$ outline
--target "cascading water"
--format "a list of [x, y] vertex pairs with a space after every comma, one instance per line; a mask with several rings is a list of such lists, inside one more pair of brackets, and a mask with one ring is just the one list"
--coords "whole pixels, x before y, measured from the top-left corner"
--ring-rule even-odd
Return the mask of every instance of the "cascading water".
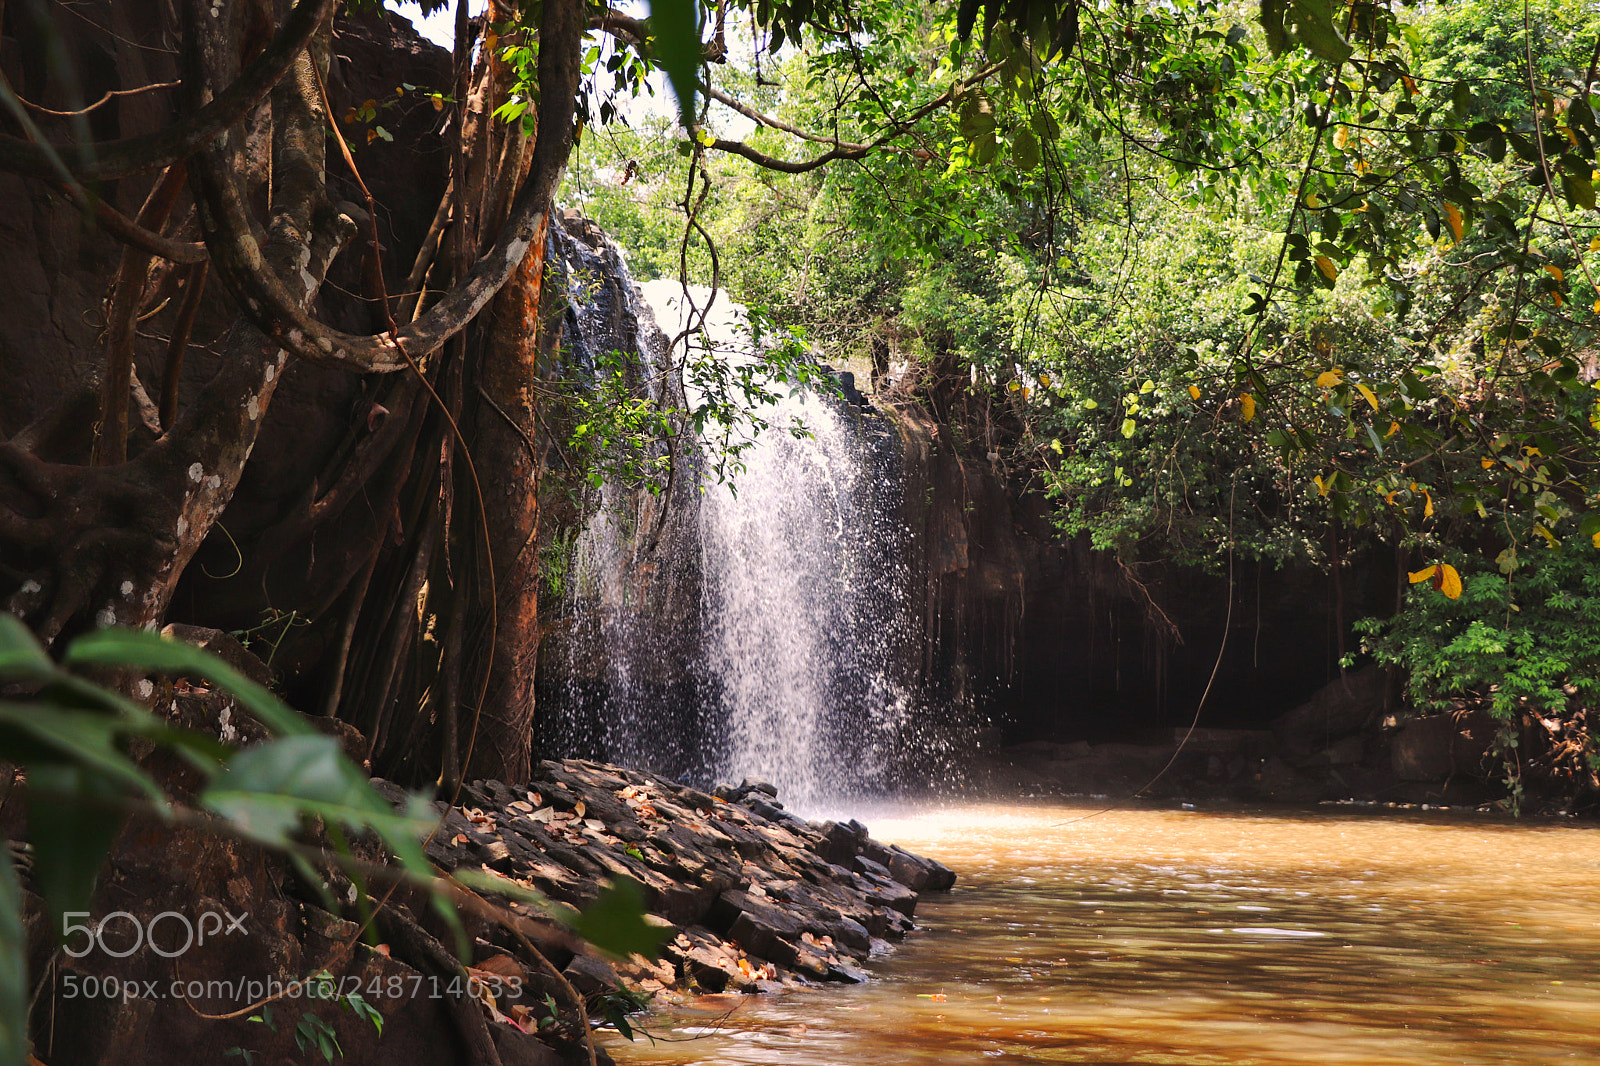
[[[723, 736], [716, 768], [723, 778], [762, 777], [774, 783], [787, 800], [807, 806], [884, 787], [889, 782], [893, 752], [910, 716], [910, 699], [896, 677], [907, 630], [896, 440], [877, 419], [848, 403], [769, 383], [787, 396], [763, 414], [770, 426], [745, 453], [731, 481], [706, 487], [699, 522], [703, 580], [703, 656], [709, 675], [716, 679]], [[749, 360], [751, 340], [739, 310], [722, 299], [723, 312], [707, 316], [702, 332], [717, 359]], [[693, 312], [677, 283], [653, 282], [642, 287], [657, 316], [676, 335]], [[692, 290], [691, 303], [706, 306], [710, 291]]]
[[[893, 787], [898, 748], [911, 723], [913, 699], [904, 681], [908, 638], [898, 436], [885, 422], [858, 404], [795, 390], [780, 382], [768, 384], [784, 398], [758, 412], [770, 425], [738, 459], [736, 473], [724, 484], [707, 475], [716, 458], [690, 448], [679, 452], [671, 490], [659, 497], [609, 484], [575, 544], [566, 645], [566, 690], [551, 743], [561, 751], [647, 766], [700, 782], [758, 777], [777, 785], [785, 801], [805, 809]], [[698, 337], [715, 359], [749, 362], [751, 341], [741, 313], [720, 295], [703, 323], [676, 283], [648, 283], [641, 302], [624, 275], [629, 315], [637, 315], [640, 361], [663, 366], [671, 354], [650, 323], [650, 306], [671, 335], [683, 333], [684, 311], [694, 314]], [[580, 317], [569, 316], [568, 344], [597, 342], [579, 336]], [[691, 289], [691, 304], [706, 307], [710, 293]], [[691, 388], [685, 399], [692, 407], [704, 398]]]

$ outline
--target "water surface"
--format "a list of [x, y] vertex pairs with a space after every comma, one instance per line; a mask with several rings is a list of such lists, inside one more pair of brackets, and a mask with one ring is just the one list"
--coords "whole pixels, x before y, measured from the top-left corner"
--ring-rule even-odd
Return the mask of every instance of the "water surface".
[[610, 1051], [622, 1064], [852, 1064], [1078, 1063], [1207, 1066], [1600, 1063], [1600, 834], [1581, 826], [1494, 822], [1442, 813], [1407, 816], [1330, 812], [1303, 815], [1127, 810], [1097, 814], [1076, 808], [983, 806], [869, 820], [874, 836], [938, 858], [961, 874], [955, 892], [919, 904], [919, 932], [873, 967], [878, 979], [864, 986], [810, 990], [779, 997], [708, 997], [647, 1019], [658, 1043], [610, 1041]]

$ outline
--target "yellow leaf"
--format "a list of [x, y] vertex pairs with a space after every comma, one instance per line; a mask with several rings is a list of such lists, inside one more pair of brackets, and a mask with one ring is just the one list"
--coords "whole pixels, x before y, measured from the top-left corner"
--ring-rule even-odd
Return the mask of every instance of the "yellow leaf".
[[1559, 540], [1547, 527], [1542, 524], [1535, 524], [1534, 528], [1536, 533], [1544, 537], [1552, 548], [1559, 546]]
[[1448, 598], [1452, 600], [1458, 599], [1462, 592], [1462, 581], [1459, 574], [1454, 567], [1448, 564], [1440, 564], [1436, 587]]
[[1596, 299], [1593, 309], [1595, 313], [1600, 313], [1600, 299]]
[[1251, 421], [1255, 415], [1256, 405], [1255, 398], [1247, 392], [1240, 395], [1241, 411], [1241, 421], [1246, 422]]
[[442, 111], [444, 105], [443, 98], [441, 93], [435, 93], [430, 96], [433, 107], [436, 112]]
[[1333, 143], [1336, 148], [1342, 150], [1345, 148], [1349, 140], [1349, 130], [1345, 127], [1341, 126], [1336, 131], [1333, 138]]
[[1305, 203], [1308, 208], [1317, 209], [1321, 207], [1321, 201], [1319, 196], [1314, 193], [1310, 193], [1305, 198]]
[[1600, 236], [1593, 237], [1588, 250], [1595, 251], [1600, 251]]
[[1399, 422], [1394, 420], [1385, 435], [1385, 439], [1389, 438], [1399, 431], [1401, 427]]
[[1422, 570], [1408, 574], [1410, 584], [1417, 584], [1433, 578], [1438, 568], [1437, 566], [1431, 566]]
[[1560, 307], [1564, 305], [1565, 301], [1561, 293], [1557, 291], [1550, 294], [1556, 306]]
[[1460, 210], [1453, 204], [1445, 202], [1444, 207], [1447, 221], [1456, 242], [1461, 241], [1463, 234], [1463, 222]]
[[1420, 91], [1414, 79], [1406, 75], [1402, 75], [1401, 80], [1408, 94], [1415, 95]]
[[1423, 490], [1425, 498], [1425, 505], [1424, 518], [1432, 518], [1434, 511], [1434, 506], [1431, 494], [1427, 490]]
[[1393, 504], [1396, 496], [1403, 490], [1396, 489], [1388, 493], [1385, 497], [1385, 502], [1388, 504]]
[[1370, 387], [1362, 383], [1357, 382], [1355, 387], [1367, 401], [1373, 410], [1377, 411], [1379, 406], [1377, 398]]
[[1016, 392], [1020, 390], [1021, 386], [1019, 382], [1013, 381], [1007, 385], [1009, 391]]
[[1051, 379], [1048, 373], [1041, 372], [1038, 376], [1038, 380], [1042, 386], [1049, 387], [1051, 384]]
[[1331, 281], [1336, 280], [1338, 275], [1338, 269], [1330, 259], [1324, 255], [1319, 255], [1314, 257], [1314, 262], [1318, 269]]
[[1332, 484], [1331, 478], [1327, 483], [1320, 475], [1314, 477], [1313, 480], [1317, 488], [1319, 496], [1327, 496], [1331, 488]]
[[1201, 390], [1195, 385], [1192, 384], [1187, 388], [1192, 400], [1198, 401], [1201, 397]]
[[1600, 549], [1600, 531], [1598, 531], [1592, 535], [1592, 542], [1595, 548]]
[[1480, 463], [1481, 467], [1486, 470], [1492, 468], [1495, 464], [1495, 459], [1488, 457], [1480, 457]]
[[1544, 269], [1548, 273], [1558, 282], [1564, 281], [1564, 273], [1561, 267], [1552, 264], [1545, 264]]
[[1341, 381], [1343, 377], [1343, 369], [1335, 368], [1324, 372], [1319, 375], [1316, 380], [1317, 386], [1321, 388], [1331, 388], [1337, 386]]

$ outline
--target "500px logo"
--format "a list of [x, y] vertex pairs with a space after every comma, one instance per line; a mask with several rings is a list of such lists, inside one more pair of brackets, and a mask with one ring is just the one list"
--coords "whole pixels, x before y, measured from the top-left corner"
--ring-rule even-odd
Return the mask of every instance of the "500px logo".
[[[62, 920], [63, 951], [71, 957], [82, 958], [96, 949], [114, 958], [123, 958], [133, 954], [147, 944], [153, 953], [168, 958], [178, 957], [197, 944], [204, 944], [208, 938], [226, 937], [238, 933], [248, 937], [244, 924], [250, 912], [235, 915], [225, 909], [221, 911], [210, 910], [200, 913], [197, 922], [176, 911], [162, 911], [143, 923], [128, 911], [114, 911], [95, 921], [84, 923], [73, 921], [79, 918], [90, 918], [90, 912], [64, 912]], [[81, 931], [85, 938], [75, 945], [70, 938]], [[162, 934], [158, 941], [158, 929]]]

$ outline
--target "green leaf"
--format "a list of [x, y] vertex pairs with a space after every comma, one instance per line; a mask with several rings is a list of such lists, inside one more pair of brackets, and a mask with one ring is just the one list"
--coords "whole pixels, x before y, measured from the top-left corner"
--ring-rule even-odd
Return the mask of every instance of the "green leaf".
[[0, 847], [0, 1063], [21, 1064], [28, 1059], [29, 1043], [27, 1030], [28, 998], [27, 965], [27, 943], [22, 921], [21, 889], [8, 849]]
[[333, 738], [317, 734], [276, 740], [244, 750], [234, 757], [215, 784], [203, 794], [201, 803], [232, 821], [240, 831], [271, 845], [286, 844], [306, 813], [340, 825], [374, 830], [411, 871], [425, 876], [430, 869], [418, 841], [434, 823], [431, 808], [418, 797], [407, 812], [399, 815], [371, 786], [364, 774], [345, 756]]
[[651, 35], [656, 57], [667, 75], [678, 103], [680, 120], [685, 128], [690, 128], [694, 122], [699, 71], [702, 61], [700, 4], [695, 0], [650, 0]]
[[1026, 128], [1019, 128], [1013, 133], [1011, 147], [1013, 159], [1019, 169], [1030, 172], [1039, 165], [1041, 158], [1039, 144], [1031, 131]]
[[1562, 173], [1560, 178], [1563, 192], [1569, 203], [1574, 206], [1581, 206], [1590, 210], [1596, 210], [1596, 193], [1591, 180], [1585, 177]]
[[97, 874], [123, 821], [114, 808], [122, 794], [112, 783], [81, 765], [36, 762], [28, 767], [29, 833], [36, 855], [35, 879], [46, 902], [51, 936], [61, 936], [64, 930], [63, 917], [66, 912], [90, 912]]
[[0, 679], [29, 682], [42, 682], [55, 674], [55, 667], [44, 648], [28, 627], [8, 612], [0, 611]]
[[71, 709], [48, 703], [0, 703], [0, 757], [30, 767], [30, 785], [35, 784], [31, 776], [34, 767], [43, 764], [72, 765], [92, 772], [95, 779], [119, 785], [126, 791], [141, 793], [163, 811], [167, 803], [159, 787], [118, 748], [120, 740], [131, 731], [125, 722], [97, 712]]
[[[1354, 52], [1335, 23], [1336, 14], [1333, 0], [1263, 0], [1261, 20], [1268, 39], [1269, 48], [1276, 54], [1283, 54], [1291, 40], [1306, 48], [1317, 58], [1340, 65]], [[1343, 13], [1345, 5], [1341, 2], [1338, 6], [1339, 15]]]
[[607, 884], [593, 904], [586, 908], [572, 924], [573, 931], [601, 950], [624, 959], [635, 953], [654, 959], [669, 930], [646, 923], [643, 891], [636, 881], [626, 878], [618, 878]]
[[316, 735], [313, 727], [264, 688], [249, 679], [215, 655], [192, 645], [164, 638], [154, 633], [128, 629], [104, 629], [79, 637], [68, 649], [63, 661], [69, 666], [140, 669], [144, 671], [206, 678], [226, 688], [254, 716], [278, 736]]
[[988, 95], [980, 90], [963, 93], [958, 112], [958, 125], [963, 137], [974, 144], [991, 137], [996, 127], [994, 103]]

